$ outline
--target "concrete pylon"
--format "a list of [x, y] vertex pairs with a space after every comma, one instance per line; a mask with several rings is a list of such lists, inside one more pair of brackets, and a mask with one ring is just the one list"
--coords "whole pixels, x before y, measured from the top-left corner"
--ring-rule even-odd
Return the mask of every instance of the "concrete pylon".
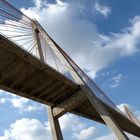
[[63, 138], [61, 130], [59, 123], [58, 118], [56, 118], [53, 116], [53, 112], [51, 107], [49, 106], [47, 106], [48, 115], [49, 125], [50, 123], [51, 132], [53, 140], [63, 140]]

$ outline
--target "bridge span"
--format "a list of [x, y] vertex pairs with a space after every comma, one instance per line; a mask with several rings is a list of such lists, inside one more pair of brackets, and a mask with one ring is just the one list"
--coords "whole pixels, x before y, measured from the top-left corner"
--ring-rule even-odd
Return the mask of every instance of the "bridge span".
[[62, 140], [63, 138], [59, 125], [58, 118], [67, 112], [69, 112], [107, 125], [113, 132], [119, 140], [127, 140], [128, 138], [124, 132], [124, 131], [134, 135], [140, 137], [140, 127], [125, 116], [116, 106], [104, 93], [82, 70], [57, 44], [46, 32], [38, 22], [29, 18], [25, 15], [12, 6], [4, 0], [0, 0], [0, 88], [4, 90], [12, 93], [44, 104], [49, 106], [48, 111], [49, 120], [54, 140]]

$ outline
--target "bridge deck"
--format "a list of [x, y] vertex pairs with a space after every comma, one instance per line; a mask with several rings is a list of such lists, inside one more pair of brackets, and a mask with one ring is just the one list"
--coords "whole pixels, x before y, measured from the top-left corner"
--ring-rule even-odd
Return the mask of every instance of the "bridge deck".
[[58, 104], [63, 101], [67, 98], [71, 96], [77, 89], [78, 91], [78, 86], [53, 69], [47, 65], [42, 63], [36, 58], [21, 48], [17, 46], [10, 41], [6, 40], [2, 39], [0, 39], [0, 84], [1, 88], [3, 88], [12, 92], [20, 96], [22, 96], [35, 100], [42, 102], [49, 105], [54, 105]]
[[[79, 90], [80, 90], [79, 86], [74, 83], [47, 65], [41, 62], [35, 57], [30, 54], [21, 48], [17, 45], [13, 43], [9, 40], [1, 35], [0, 36], [0, 88], [7, 91], [11, 92], [17, 95], [31, 99], [48, 105], [55, 106], [64, 101], [74, 94]], [[140, 128], [129, 120], [124, 116], [118, 112], [109, 107], [110, 106], [105, 105], [106, 109], [108, 110], [118, 123], [122, 129], [135, 135], [140, 137]], [[79, 106], [78, 106], [70, 112], [76, 114], [99, 122], [104, 123], [100, 116], [92, 106], [89, 101], [85, 98], [85, 100], [80, 102]]]

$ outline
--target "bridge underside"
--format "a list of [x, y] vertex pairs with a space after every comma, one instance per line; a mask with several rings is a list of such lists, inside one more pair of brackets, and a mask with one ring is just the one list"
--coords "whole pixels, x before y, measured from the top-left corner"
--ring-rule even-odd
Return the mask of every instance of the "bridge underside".
[[[33, 56], [21, 48], [4, 37], [0, 35], [0, 88], [6, 91], [11, 92], [16, 95], [28, 98], [44, 104], [49, 105], [52, 107], [56, 107], [58, 106], [63, 102], [64, 102], [73, 96], [79, 93], [80, 89], [80, 85], [77, 85], [44, 63], [40, 62], [37, 58]], [[89, 100], [88, 100], [85, 95], [85, 99], [80, 100], [76, 103], [75, 107], [70, 110], [67, 111], [81, 116], [82, 116], [89, 119], [97, 121], [104, 124], [104, 122], [96, 110], [91, 104]], [[135, 135], [139, 137], [140, 137], [140, 128], [120, 113], [114, 110], [110, 107], [102, 102], [102, 103], [123, 130], [127, 132]]]

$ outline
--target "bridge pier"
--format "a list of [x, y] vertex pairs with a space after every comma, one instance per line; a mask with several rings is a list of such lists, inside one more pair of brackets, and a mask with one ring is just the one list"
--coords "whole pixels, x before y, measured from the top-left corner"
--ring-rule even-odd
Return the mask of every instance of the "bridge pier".
[[48, 118], [51, 130], [52, 135], [52, 139], [55, 140], [63, 140], [63, 138], [60, 126], [58, 118], [54, 117], [52, 108], [49, 106], [47, 108], [48, 114]]

